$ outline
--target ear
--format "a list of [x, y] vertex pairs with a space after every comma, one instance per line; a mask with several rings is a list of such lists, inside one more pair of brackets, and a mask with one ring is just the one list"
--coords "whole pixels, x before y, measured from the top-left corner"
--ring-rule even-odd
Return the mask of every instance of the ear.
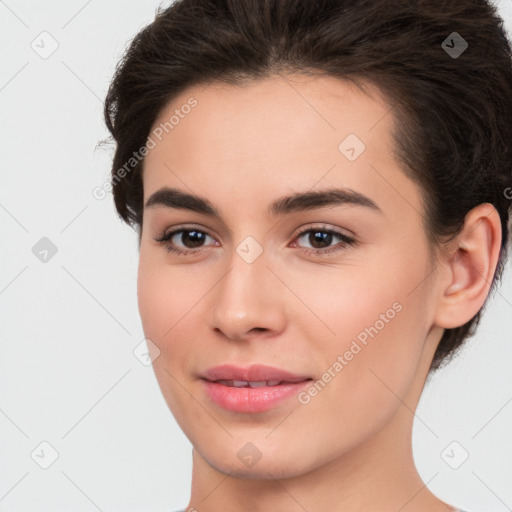
[[434, 324], [443, 328], [455, 328], [463, 325], [476, 315], [484, 303], [488, 295], [499, 257], [502, 237], [500, 216], [494, 206], [489, 203], [482, 203], [470, 211], [466, 216], [462, 231], [442, 248], [438, 299], [434, 320]]

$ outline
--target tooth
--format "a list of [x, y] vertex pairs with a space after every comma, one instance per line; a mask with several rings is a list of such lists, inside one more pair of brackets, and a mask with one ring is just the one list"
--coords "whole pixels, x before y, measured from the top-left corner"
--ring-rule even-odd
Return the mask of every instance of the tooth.
[[248, 383], [247, 381], [237, 380], [233, 380], [232, 383], [233, 386], [236, 387], [244, 387], [248, 385]]
[[267, 385], [267, 381], [256, 381], [254, 382], [249, 382], [249, 387], [253, 388], [262, 387]]
[[237, 388], [246, 387], [255, 388], [269, 386], [275, 386], [279, 385], [282, 381], [278, 380], [258, 381], [229, 380], [227, 379], [221, 379], [214, 381], [226, 386], [233, 387], [239, 387]]

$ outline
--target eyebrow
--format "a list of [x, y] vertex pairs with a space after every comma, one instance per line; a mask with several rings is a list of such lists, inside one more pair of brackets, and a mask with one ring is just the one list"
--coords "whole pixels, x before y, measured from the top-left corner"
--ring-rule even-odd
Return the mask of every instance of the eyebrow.
[[[366, 207], [382, 214], [382, 211], [376, 203], [368, 197], [351, 189], [332, 188], [327, 190], [300, 192], [280, 198], [271, 204], [268, 210], [270, 215], [275, 216], [329, 206], [350, 205]], [[163, 187], [152, 194], [143, 208], [162, 207], [173, 209], [183, 209], [221, 218], [220, 212], [206, 198], [185, 192], [175, 188]]]

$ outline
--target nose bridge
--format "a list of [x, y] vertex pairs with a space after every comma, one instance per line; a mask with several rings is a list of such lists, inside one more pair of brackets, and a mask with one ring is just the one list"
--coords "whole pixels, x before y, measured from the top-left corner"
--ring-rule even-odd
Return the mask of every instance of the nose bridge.
[[256, 246], [255, 241], [245, 239], [234, 249], [229, 262], [229, 269], [217, 287], [214, 295], [213, 312], [213, 327], [222, 330], [227, 337], [234, 338], [244, 338], [253, 328], [273, 330], [280, 330], [284, 321], [282, 304], [280, 304], [280, 296], [276, 287], [277, 283], [271, 283], [277, 279], [267, 267], [268, 259], [261, 246]]

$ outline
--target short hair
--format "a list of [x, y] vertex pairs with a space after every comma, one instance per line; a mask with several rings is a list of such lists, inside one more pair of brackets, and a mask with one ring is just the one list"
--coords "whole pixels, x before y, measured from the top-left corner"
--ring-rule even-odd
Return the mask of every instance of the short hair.
[[[131, 158], [145, 144], [155, 121], [166, 105], [190, 86], [217, 82], [235, 85], [269, 77], [285, 72], [324, 75], [350, 80], [361, 88], [366, 82], [375, 85], [388, 101], [392, 111], [394, 151], [403, 172], [418, 184], [424, 205], [424, 227], [430, 243], [440, 243], [460, 233], [467, 212], [481, 203], [492, 203], [499, 214], [502, 228], [502, 245], [489, 296], [501, 278], [507, 253], [512, 179], [512, 82], [511, 45], [495, 6], [483, 0], [385, 0], [179, 0], [164, 9], [158, 8], [153, 21], [134, 37], [117, 65], [104, 105], [105, 122], [116, 145], [112, 166], [112, 185], [116, 211], [125, 222], [138, 229], [140, 243], [143, 215], [143, 159]], [[485, 305], [464, 325], [444, 331], [429, 370], [439, 369], [475, 331]], [[125, 168], [122, 180], [116, 171]]]

